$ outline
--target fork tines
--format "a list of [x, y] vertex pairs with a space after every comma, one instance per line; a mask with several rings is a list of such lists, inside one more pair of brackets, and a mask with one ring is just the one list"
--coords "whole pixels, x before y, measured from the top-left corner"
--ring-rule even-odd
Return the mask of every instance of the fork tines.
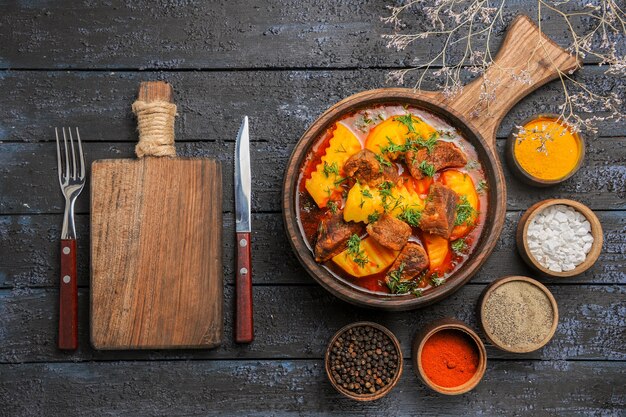
[[[74, 139], [71, 128], [61, 127], [62, 132], [64, 152], [61, 151], [61, 146], [59, 137], [58, 128], [55, 128], [55, 132], [57, 145], [57, 162], [59, 182], [62, 187], [70, 182], [70, 180], [79, 181], [84, 181], [85, 177], [85, 165], [82, 145], [78, 128], [75, 128], [75, 132], [78, 149], [78, 168], [77, 165], [77, 160], [74, 143]], [[62, 168], [64, 164], [65, 168], [65, 173]], [[68, 149], [68, 141], [70, 145]]]

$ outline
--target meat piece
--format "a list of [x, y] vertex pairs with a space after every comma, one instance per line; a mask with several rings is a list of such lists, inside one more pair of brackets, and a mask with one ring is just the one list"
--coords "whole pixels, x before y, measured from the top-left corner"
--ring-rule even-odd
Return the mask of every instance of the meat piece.
[[[396, 166], [395, 163], [391, 163], [391, 165], [383, 165], [383, 171], [382, 180], [378, 183], [382, 183], [383, 181], [387, 181], [391, 182], [395, 184], [399, 179], [400, 177]], [[374, 184], [377, 185], [379, 184]]]
[[379, 244], [387, 248], [394, 250], [401, 250], [408, 241], [409, 237], [411, 236], [412, 230], [410, 226], [402, 221], [386, 213], [385, 213], [376, 221], [369, 224], [366, 228], [368, 234]]
[[425, 160], [425, 164], [433, 166], [435, 172], [445, 168], [462, 167], [467, 164], [467, 158], [463, 152], [453, 143], [444, 141], [437, 141], [432, 151], [429, 153], [425, 147], [416, 151], [407, 151], [405, 155], [405, 160], [410, 173], [413, 177], [419, 180], [426, 177], [420, 166]]
[[316, 262], [322, 263], [328, 260], [345, 249], [348, 239], [354, 234], [361, 234], [362, 230], [362, 226], [360, 223], [346, 222], [343, 219], [343, 215], [340, 211], [328, 218], [322, 220], [318, 229], [318, 235], [315, 247], [315, 258]]
[[406, 281], [414, 278], [429, 266], [429, 260], [426, 252], [420, 244], [413, 242], [408, 242], [404, 247], [390, 268], [387, 274], [387, 280], [389, 280], [391, 275], [395, 279], [399, 279], [399, 281]]
[[456, 210], [458, 202], [458, 196], [453, 190], [439, 183], [434, 183], [430, 188], [425, 207], [422, 213], [420, 223], [420, 227], [423, 231], [438, 235], [446, 239], [449, 238], [453, 228], [456, 215]]
[[344, 165], [344, 171], [347, 176], [354, 177], [360, 182], [371, 186], [375, 186], [385, 181], [390, 181], [395, 182], [398, 178], [397, 170], [393, 164], [385, 159], [380, 159], [385, 162], [381, 163], [378, 158], [385, 158], [379, 157], [373, 152], [367, 149], [363, 149], [349, 158]]

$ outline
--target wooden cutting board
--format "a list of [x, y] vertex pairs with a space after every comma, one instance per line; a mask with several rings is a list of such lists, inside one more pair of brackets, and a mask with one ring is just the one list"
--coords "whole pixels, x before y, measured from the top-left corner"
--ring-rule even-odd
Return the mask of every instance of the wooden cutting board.
[[[136, 349], [209, 348], [221, 344], [223, 329], [222, 222], [222, 180], [220, 163], [210, 159], [147, 156], [141, 159], [116, 159], [95, 161], [92, 166], [91, 183], [91, 342], [96, 349]], [[170, 85], [163, 82], [141, 83], [139, 97], [148, 102], [159, 100], [172, 102], [173, 93]]]

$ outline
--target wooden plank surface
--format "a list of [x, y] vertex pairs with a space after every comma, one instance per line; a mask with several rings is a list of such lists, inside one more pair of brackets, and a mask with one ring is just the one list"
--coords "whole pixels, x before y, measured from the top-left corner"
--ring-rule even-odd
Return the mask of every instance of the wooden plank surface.
[[[626, 210], [626, 156], [622, 150], [626, 145], [626, 137], [612, 138], [599, 138], [589, 141], [584, 165], [576, 175], [558, 186], [541, 189], [524, 184], [512, 176], [504, 160], [505, 141], [498, 141], [498, 151], [504, 167], [508, 192], [512, 198], [508, 198], [508, 210], [523, 210], [540, 200], [548, 198], [569, 198], [580, 201], [597, 210]], [[0, 214], [63, 213], [63, 201], [59, 196], [56, 180], [55, 144], [51, 143], [36, 144], [24, 143], [0, 143], [0, 179]], [[281, 196], [284, 171], [293, 146], [270, 142], [251, 143], [252, 179], [253, 198], [252, 209], [256, 212], [279, 212], [281, 208]], [[224, 212], [234, 211], [233, 186], [232, 182], [234, 143], [218, 141], [214, 142], [198, 142], [177, 144], [178, 155], [189, 157], [205, 157], [216, 158], [222, 162], [224, 175]], [[84, 147], [87, 164], [96, 159], [133, 157], [135, 143], [86, 143]], [[76, 213], [89, 213], [88, 199], [81, 195], [76, 204]], [[84, 192], [89, 193], [89, 183]]]
[[[13, 253], [10, 257], [0, 264], [0, 288], [55, 287], [58, 282], [58, 259], [56, 238], [60, 232], [62, 215], [16, 215], [12, 216], [0, 216], [0, 253]], [[307, 275], [293, 255], [283, 229], [281, 213], [256, 213], [252, 218], [254, 226], [252, 244], [254, 275], [254, 283], [264, 285], [313, 284], [314, 280]], [[594, 267], [579, 276], [550, 282], [558, 284], [626, 284], [626, 211], [596, 211], [604, 231], [604, 249]], [[514, 233], [522, 212], [508, 212], [503, 232], [493, 254], [477, 275], [471, 279], [475, 283], [488, 283], [499, 276], [518, 274], [534, 276], [533, 272], [523, 263], [516, 250]], [[78, 239], [78, 282], [80, 287], [87, 287], [89, 280], [89, 246], [88, 215], [79, 215], [76, 220]], [[223, 219], [224, 250], [223, 265], [226, 282], [234, 276], [234, 217], [232, 213], [225, 213]], [[282, 260], [280, 270], [276, 269], [276, 259]]]
[[[306, 275], [293, 256], [283, 233], [280, 200], [283, 170], [294, 144], [314, 119], [336, 101], [363, 90], [395, 85], [384, 83], [388, 70], [413, 65], [441, 48], [441, 39], [422, 40], [402, 53], [386, 49], [380, 35], [391, 31], [377, 18], [387, 13], [385, 0], [285, 0], [198, 2], [109, 1], [100, 3], [75, 0], [70, 2], [0, 2], [0, 184], [0, 416], [272, 415], [528, 415], [615, 416], [626, 410], [626, 259], [626, 120], [600, 122], [598, 137], [588, 138], [588, 152], [583, 169], [564, 185], [539, 191], [508, 178], [508, 209], [503, 235], [490, 259], [468, 285], [443, 302], [420, 311], [393, 314], [357, 309], [331, 296]], [[139, 80], [166, 79], [175, 86], [181, 115], [177, 121], [178, 148], [184, 156], [214, 157], [222, 161], [224, 173], [232, 172], [233, 144], [242, 113], [251, 116], [254, 207], [253, 268], [258, 341], [247, 347], [232, 344], [233, 286], [233, 233], [232, 178], [225, 174], [224, 206], [225, 345], [214, 351], [95, 351], [88, 344], [88, 199], [78, 199], [80, 314], [80, 350], [68, 354], [55, 349], [59, 238], [62, 204], [56, 181], [52, 128], [61, 124], [81, 126], [89, 159], [130, 157], [136, 140], [135, 123], [129, 107]], [[341, 399], [324, 379], [321, 355], [332, 332], [348, 322], [364, 318], [389, 326], [399, 337], [406, 359], [414, 332], [436, 317], [455, 316], [476, 326], [474, 304], [485, 285], [500, 276], [519, 273], [532, 275], [515, 251], [513, 233], [522, 209], [548, 196], [578, 199], [596, 210], [605, 230], [605, 248], [596, 266], [577, 278], [546, 282], [559, 302], [561, 320], [554, 340], [541, 351], [515, 356], [487, 347], [490, 360], [485, 380], [475, 392], [452, 398], [435, 395], [418, 382], [407, 359], [402, 381], [389, 397], [372, 404], [357, 404]], [[536, 113], [557, 111], [563, 93], [558, 83], [548, 84], [522, 101], [506, 116], [497, 134], [501, 154], [505, 139], [515, 124]], [[606, 76], [590, 55], [584, 68], [574, 76], [597, 91], [613, 91], [626, 100], [626, 83], [617, 76]], [[566, 27], [550, 15], [543, 29], [560, 44], [566, 44]], [[532, 0], [507, 1], [505, 18], [537, 7]], [[418, 12], [409, 29], [429, 28], [430, 23]], [[576, 29], [584, 30], [591, 22], [575, 18]], [[436, 86], [432, 74], [427, 74], [426, 87]], [[580, 8], [580, 4], [570, 1], [565, 8]], [[501, 40], [500, 33], [492, 41], [495, 47]]]
[[[0, 71], [0, 141], [54, 141], [51, 128], [61, 123], [72, 126], [79, 125], [86, 141], [136, 141], [135, 122], [130, 108], [139, 81], [158, 79], [166, 80], [173, 85], [180, 115], [177, 121], [177, 141], [200, 140], [234, 141], [242, 113], [250, 116], [251, 141], [261, 140], [283, 145], [295, 143], [318, 116], [337, 101], [364, 90], [397, 86], [385, 82], [386, 70], [373, 70], [266, 71], [150, 72], [119, 71]], [[561, 86], [557, 80], [532, 93], [513, 108], [505, 118], [497, 134], [501, 138], [508, 136], [515, 124], [538, 113], [557, 112], [563, 98]], [[626, 101], [626, 88], [617, 75], [606, 76], [603, 67], [588, 66], [575, 73], [574, 78], [583, 82], [595, 91], [613, 91]], [[623, 136], [626, 131], [626, 120], [598, 123], [599, 136]], [[437, 82], [430, 74], [426, 78], [425, 89], [436, 89]], [[606, 116], [599, 108], [593, 108], [595, 116]]]
[[[178, 2], [155, 3], [148, 0], [135, 1], [130, 4], [119, 0], [102, 3], [75, 1], [40, 3], [24, 2], [10, 2], [0, 5], [0, 24], [7, 28], [0, 33], [0, 65], [5, 68], [129, 68], [144, 69], [189, 68], [339, 67], [405, 66], [424, 61], [432, 52], [441, 49], [445, 38], [422, 39], [401, 53], [386, 49], [381, 34], [391, 32], [393, 28], [379, 19], [390, 14], [385, 0], [351, 0], [343, 1], [323, 0], [267, 0], [261, 3], [251, 3], [244, 0], [194, 3]], [[557, 42], [568, 45], [567, 25], [547, 8], [543, 7], [544, 31]], [[529, 13], [534, 19], [536, 3], [531, 0], [508, 2], [503, 14], [508, 22], [518, 13]], [[432, 25], [418, 6], [414, 12], [417, 17], [405, 19], [409, 30], [430, 30]], [[573, 23], [579, 31], [591, 27], [589, 20], [574, 17]], [[561, 6], [563, 10], [578, 10], [576, 4]], [[493, 36], [492, 48], [497, 46], [500, 37]], [[587, 63], [596, 63], [597, 59], [589, 54]], [[479, 46], [486, 40], [476, 39], [474, 43]], [[460, 46], [452, 58], [464, 51]]]
[[[225, 290], [225, 332], [223, 345], [215, 350], [185, 351], [96, 351], [89, 346], [87, 312], [88, 292], [81, 289], [79, 300], [79, 351], [70, 354], [58, 351], [55, 346], [55, 304], [58, 294], [56, 290], [30, 289], [0, 290], [0, 313], [6, 323], [0, 347], [0, 363], [141, 359], [151, 360], [260, 358], [265, 359], [300, 358], [321, 358], [332, 335], [344, 325], [354, 321], [371, 320], [388, 327], [398, 337], [405, 357], [410, 357], [410, 344], [416, 332], [434, 319], [445, 317], [455, 317], [477, 328], [475, 306], [485, 284], [468, 284], [452, 296], [434, 305], [413, 312], [393, 313], [358, 308], [337, 299], [318, 286], [254, 286], [255, 323], [257, 330], [254, 343], [248, 346], [233, 344], [234, 287], [228, 286]], [[626, 287], [611, 285], [568, 285], [548, 284], [559, 305], [560, 322], [553, 340], [540, 351], [522, 355], [507, 353], [493, 348], [487, 344], [489, 358], [512, 359], [572, 360], [594, 359], [626, 361], [626, 346], [623, 342], [626, 335]]]
[[127, 362], [60, 364], [29, 364], [5, 366], [0, 384], [0, 401], [10, 415], [39, 417], [44, 414], [70, 417], [88, 415], [131, 416], [176, 415], [245, 415], [249, 416], [298, 415], [380, 416], [383, 409], [387, 415], [419, 414], [430, 416], [480, 415], [485, 416], [519, 415], [616, 416], [621, 414], [626, 401], [625, 368], [616, 362], [556, 362], [490, 361], [484, 380], [469, 394], [451, 397], [438, 395], [426, 390], [413, 373], [411, 364], [405, 361], [403, 377], [388, 396], [376, 402], [356, 403], [343, 398], [326, 382], [322, 361], [316, 360], [274, 362], [256, 361], [163, 362]]

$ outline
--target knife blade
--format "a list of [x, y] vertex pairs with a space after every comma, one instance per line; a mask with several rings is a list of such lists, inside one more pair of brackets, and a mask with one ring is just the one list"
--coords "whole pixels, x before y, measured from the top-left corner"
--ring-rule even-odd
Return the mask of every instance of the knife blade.
[[251, 169], [250, 158], [248, 117], [245, 115], [237, 136], [235, 148], [235, 169], [234, 176], [235, 198], [236, 232], [237, 262], [236, 267], [236, 301], [235, 340], [239, 343], [251, 343], [254, 337], [253, 322], [251, 255], [250, 247], [251, 225]]

